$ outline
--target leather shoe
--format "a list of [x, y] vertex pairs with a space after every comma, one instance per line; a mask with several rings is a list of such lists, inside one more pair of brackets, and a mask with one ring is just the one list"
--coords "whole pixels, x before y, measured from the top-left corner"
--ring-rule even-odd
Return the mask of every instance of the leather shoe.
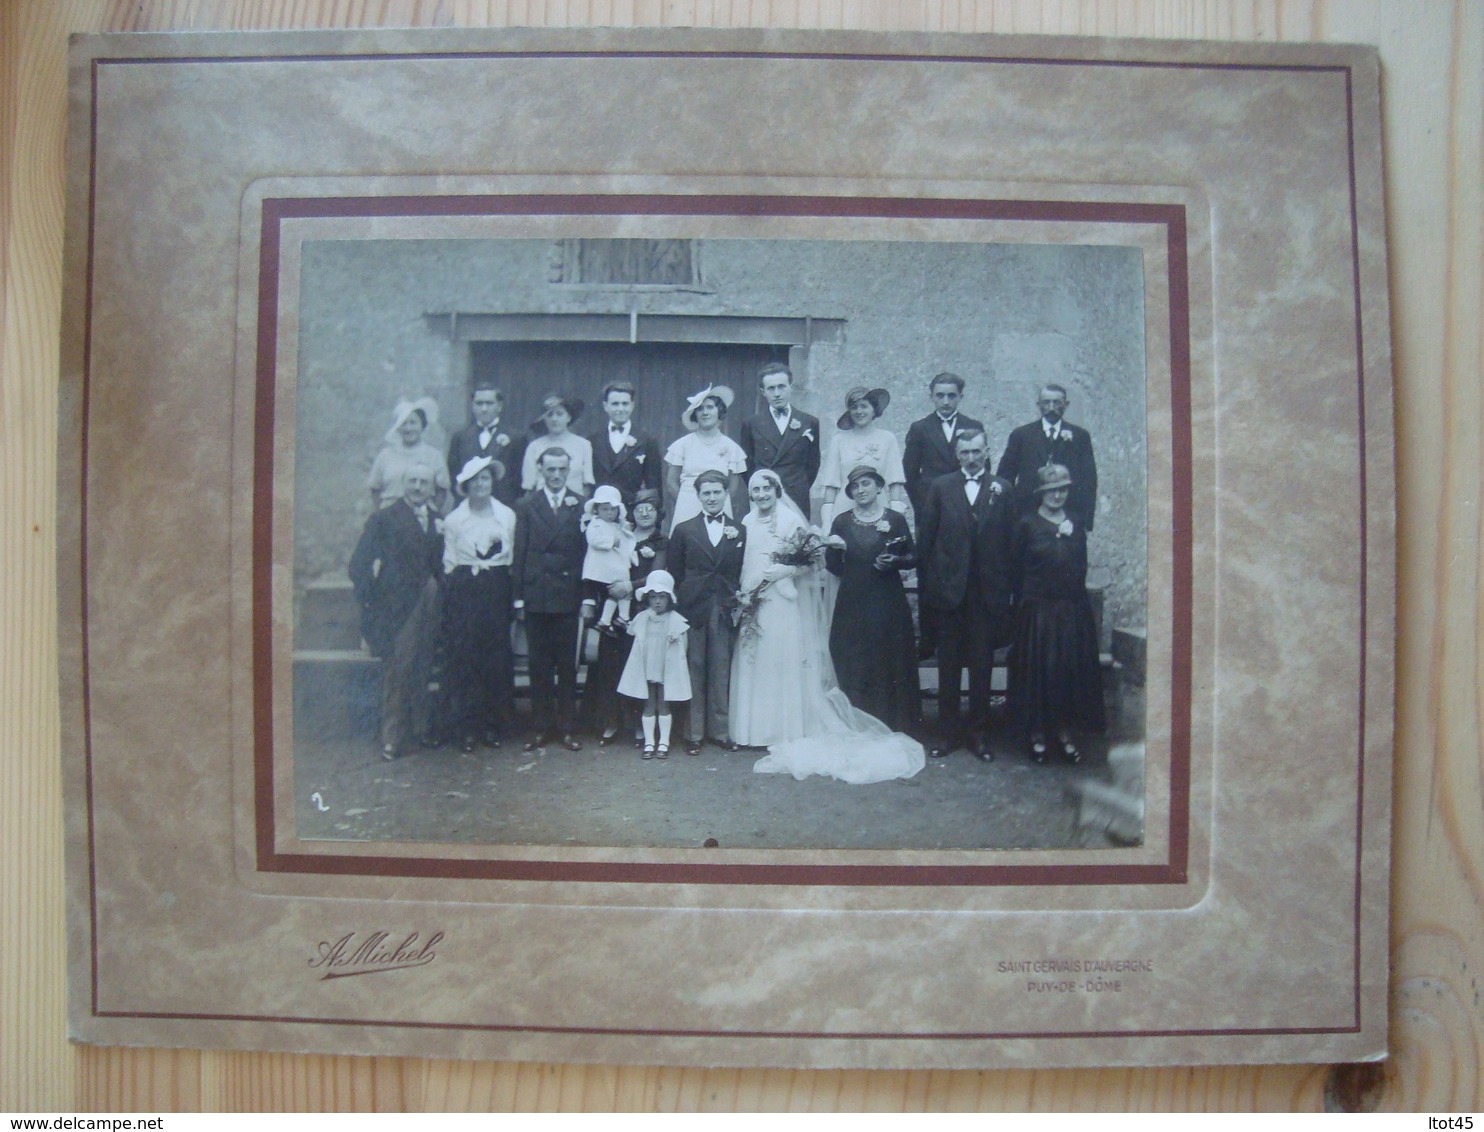
[[692, 756], [699, 756], [703, 743], [695, 741], [688, 741], [686, 744], [686, 754]]
[[397, 759], [399, 753], [397, 747], [392, 744], [386, 744], [382, 747], [381, 754], [382, 758], [389, 761]]
[[577, 751], [582, 749], [582, 743], [570, 734], [564, 734], [561, 740], [561, 745], [570, 751]]
[[945, 745], [935, 745], [929, 749], [928, 754], [930, 758], [940, 759], [948, 756], [952, 752], [952, 747]]
[[988, 763], [994, 761], [994, 755], [988, 744], [987, 740], [981, 737], [976, 737], [971, 744], [971, 750], [974, 756], [981, 761]]
[[716, 743], [716, 745], [726, 752], [736, 752], [741, 750], [741, 745], [735, 741], [731, 740], [727, 740]]
[[524, 744], [524, 751], [531, 751], [548, 745], [548, 736], [544, 733], [539, 733], [529, 741]]
[[425, 749], [432, 750], [440, 748], [442, 745], [441, 740], [435, 736], [430, 735], [423, 737], [420, 741], [420, 746]]

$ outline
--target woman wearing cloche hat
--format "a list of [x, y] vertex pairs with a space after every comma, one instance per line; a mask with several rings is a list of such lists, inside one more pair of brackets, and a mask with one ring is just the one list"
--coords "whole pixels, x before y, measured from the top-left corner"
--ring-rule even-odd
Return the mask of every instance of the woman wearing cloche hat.
[[588, 439], [570, 431], [570, 425], [581, 416], [585, 406], [583, 400], [553, 393], [543, 399], [541, 414], [531, 424], [532, 439], [528, 442], [522, 463], [521, 487], [523, 491], [532, 491], [541, 483], [537, 466], [540, 456], [553, 447], [562, 449], [570, 458], [566, 488], [580, 495], [587, 496], [595, 482], [591, 444]]
[[1038, 470], [1038, 508], [1017, 523], [1011, 542], [1011, 565], [1018, 597], [1015, 635], [1010, 666], [1009, 699], [1012, 714], [1028, 731], [1032, 761], [1044, 764], [1052, 741], [1067, 762], [1081, 762], [1081, 754], [1073, 738], [1074, 729], [1099, 734], [1106, 728], [1096, 623], [1086, 589], [1087, 565], [1086, 532], [1066, 514], [1065, 505], [1073, 480], [1065, 466], [1050, 463]]
[[845, 397], [846, 410], [837, 421], [838, 430], [823, 460], [816, 484], [822, 491], [824, 502], [823, 519], [827, 524], [833, 515], [835, 500], [844, 484], [848, 470], [864, 465], [874, 469], [882, 478], [886, 486], [886, 500], [895, 511], [905, 510], [905, 477], [900, 444], [894, 434], [876, 423], [890, 403], [890, 393], [883, 388], [862, 387], [852, 388]]

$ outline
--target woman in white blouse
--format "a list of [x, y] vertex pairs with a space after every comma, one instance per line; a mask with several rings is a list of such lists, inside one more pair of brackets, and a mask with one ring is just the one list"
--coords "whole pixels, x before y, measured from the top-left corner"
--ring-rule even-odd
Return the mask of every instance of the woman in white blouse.
[[499, 747], [513, 697], [513, 661], [511, 649], [511, 568], [516, 519], [514, 512], [492, 496], [496, 480], [504, 471], [490, 456], [470, 459], [457, 476], [458, 488], [466, 497], [443, 521], [445, 586], [445, 638], [452, 722], [457, 726], [465, 752], [473, 751], [480, 739], [489, 747]]
[[902, 513], [906, 506], [905, 475], [900, 444], [895, 434], [877, 425], [876, 421], [884, 412], [890, 400], [889, 391], [880, 388], [855, 387], [846, 395], [846, 411], [837, 421], [838, 430], [824, 458], [815, 486], [822, 489], [824, 503], [822, 523], [827, 529], [835, 513], [834, 503], [851, 470], [863, 466], [871, 468], [881, 476], [887, 486], [887, 498], [892, 509]]

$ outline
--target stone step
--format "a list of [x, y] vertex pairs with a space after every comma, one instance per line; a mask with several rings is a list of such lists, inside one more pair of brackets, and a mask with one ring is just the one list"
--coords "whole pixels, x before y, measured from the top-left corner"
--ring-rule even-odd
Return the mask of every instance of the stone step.
[[360, 612], [349, 579], [326, 579], [309, 583], [296, 601], [294, 641], [296, 652], [306, 650], [359, 650], [361, 642], [360, 627]]

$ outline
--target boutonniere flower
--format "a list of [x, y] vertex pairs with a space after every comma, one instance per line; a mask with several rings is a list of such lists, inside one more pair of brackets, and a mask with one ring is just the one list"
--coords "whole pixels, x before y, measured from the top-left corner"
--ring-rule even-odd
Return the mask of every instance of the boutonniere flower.
[[435, 518], [433, 521], [433, 530], [438, 534], [443, 534], [445, 526], [443, 518]]
[[642, 465], [645, 460], [646, 454], [641, 452], [635, 456], [635, 460]]
[[883, 518], [874, 524], [875, 529], [879, 532], [884, 533], [888, 533], [891, 528], [889, 522]]
[[1073, 532], [1073, 522], [1069, 519], [1063, 519], [1057, 529], [1057, 537], [1071, 536]]
[[648, 546], [642, 546], [638, 548], [638, 553], [643, 557], [647, 559], [651, 559], [655, 557], [655, 553], [654, 549]]
[[737, 538], [739, 533], [736, 527], [730, 526], [724, 526], [723, 531], [724, 537], [731, 539]]
[[631, 435], [629, 435], [624, 438], [624, 447], [629, 448], [635, 447], [637, 443], [636, 439]]
[[801, 422], [796, 418], [790, 419], [789, 428], [795, 430], [801, 429]]
[[575, 496], [569, 495], [563, 499], [563, 506], [572, 507], [577, 506], [579, 502]]
[[501, 433], [495, 437], [495, 444], [499, 447], [507, 447], [511, 442], [510, 438], [507, 434]]
[[991, 494], [997, 496], [1003, 493], [1003, 486], [997, 481], [991, 480], [989, 484], [989, 490]]
[[1064, 441], [1071, 441], [1073, 437], [1070, 429], [1064, 428], [1060, 434], [1060, 438]]

